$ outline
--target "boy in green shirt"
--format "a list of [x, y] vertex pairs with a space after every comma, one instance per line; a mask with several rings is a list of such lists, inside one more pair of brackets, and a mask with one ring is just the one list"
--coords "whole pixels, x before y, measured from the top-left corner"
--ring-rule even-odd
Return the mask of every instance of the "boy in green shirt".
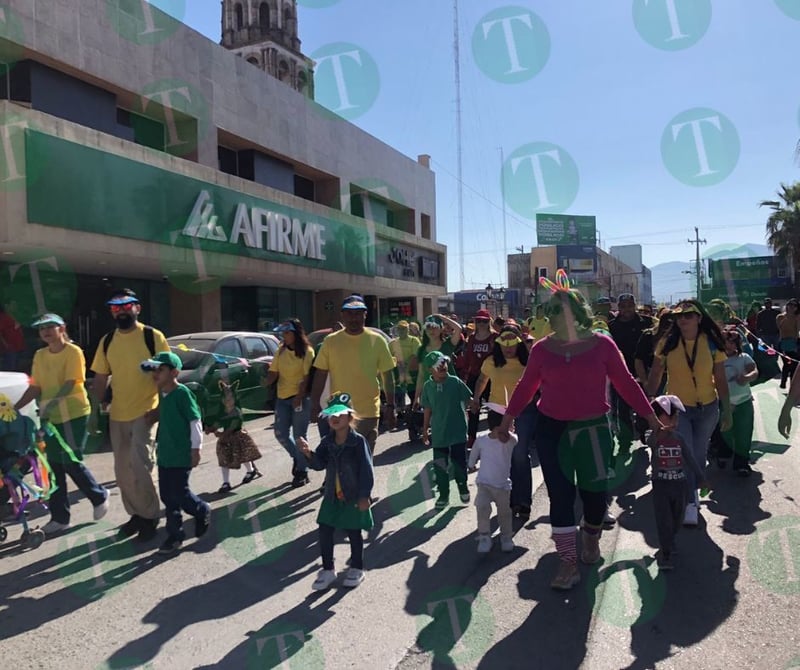
[[193, 394], [186, 386], [177, 382], [178, 373], [182, 366], [180, 358], [172, 352], [162, 352], [140, 364], [143, 371], [151, 371], [160, 396], [159, 417], [156, 445], [160, 497], [166, 509], [167, 538], [159, 549], [160, 554], [173, 555], [179, 550], [185, 537], [182, 526], [181, 510], [195, 517], [195, 535], [199, 538], [208, 530], [211, 514], [211, 507], [195, 495], [189, 488], [189, 476], [191, 469], [199, 464], [202, 444], [202, 427], [200, 411]]
[[426, 368], [430, 370], [431, 376], [423, 385], [420, 404], [424, 410], [423, 439], [424, 443], [433, 447], [435, 477], [439, 496], [435, 504], [437, 509], [443, 509], [449, 502], [449, 464], [453, 462], [453, 476], [459, 490], [461, 502], [467, 503], [470, 499], [467, 483], [466, 447], [467, 435], [466, 403], [472, 399], [472, 394], [468, 386], [459, 378], [449, 373], [450, 358], [438, 351], [431, 351], [425, 358], [424, 363]]

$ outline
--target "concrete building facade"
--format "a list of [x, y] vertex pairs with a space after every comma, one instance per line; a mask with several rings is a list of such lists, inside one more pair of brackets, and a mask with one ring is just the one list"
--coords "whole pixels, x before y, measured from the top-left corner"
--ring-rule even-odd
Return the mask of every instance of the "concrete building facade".
[[[337, 319], [341, 298], [356, 291], [366, 296], [372, 324], [391, 317], [430, 314], [436, 296], [445, 293], [446, 249], [436, 241], [435, 179], [425, 155], [414, 161], [314, 103], [290, 81], [285, 83], [143, 2], [109, 0], [8, 0], [0, 11], [0, 147], [4, 154], [0, 177], [0, 296], [22, 323], [48, 309], [68, 317], [72, 337], [89, 350], [111, 325], [104, 303], [110, 286], [129, 286], [138, 292], [144, 307], [143, 319], [171, 333], [218, 329], [267, 329], [289, 316], [298, 315], [310, 329], [328, 326]], [[283, 29], [296, 37], [283, 14]]]

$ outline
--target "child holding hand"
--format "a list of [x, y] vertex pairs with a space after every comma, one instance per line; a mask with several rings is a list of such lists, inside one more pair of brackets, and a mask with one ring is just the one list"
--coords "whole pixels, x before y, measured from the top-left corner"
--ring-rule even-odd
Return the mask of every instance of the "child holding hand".
[[501, 442], [496, 434], [506, 408], [492, 403], [487, 403], [490, 410], [487, 417], [489, 432], [478, 434], [469, 456], [468, 467], [470, 472], [474, 471], [476, 463], [480, 460], [481, 466], [476, 477], [477, 491], [475, 500], [478, 528], [478, 553], [489, 553], [492, 545], [490, 531], [491, 503], [495, 502], [500, 529], [501, 549], [504, 553], [514, 551], [512, 520], [512, 510], [510, 504], [511, 480], [509, 476], [513, 451], [518, 441], [517, 436], [511, 433], [507, 442]]
[[338, 392], [332, 395], [320, 416], [328, 421], [331, 429], [313, 453], [303, 437], [297, 439], [298, 448], [308, 461], [310, 469], [326, 471], [323, 499], [317, 518], [321, 556], [323, 565], [312, 586], [313, 590], [326, 590], [336, 581], [337, 575], [334, 569], [334, 533], [337, 528], [347, 531], [351, 549], [350, 566], [343, 581], [345, 587], [353, 588], [362, 583], [365, 577], [363, 567], [363, 543], [362, 530], [370, 530], [374, 524], [370, 503], [370, 495], [374, 482], [373, 465], [368, 445], [364, 437], [352, 428], [357, 418], [354, 414], [349, 393]]
[[677, 431], [680, 413], [686, 410], [679, 397], [673, 395], [663, 395], [654, 399], [651, 405], [658, 419], [665, 428], [651, 433], [646, 443], [651, 449], [652, 491], [656, 524], [660, 548], [656, 555], [657, 564], [660, 570], [672, 570], [674, 566], [672, 561], [675, 537], [682, 523], [687, 502], [688, 486], [686, 472], [686, 466], [692, 470], [701, 490], [710, 487], [705, 480], [705, 475], [696, 461], [693, 454]]

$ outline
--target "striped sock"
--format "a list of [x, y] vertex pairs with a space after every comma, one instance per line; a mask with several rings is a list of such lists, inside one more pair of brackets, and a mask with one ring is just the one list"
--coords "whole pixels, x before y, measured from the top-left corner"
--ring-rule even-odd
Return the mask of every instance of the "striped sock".
[[558, 555], [561, 560], [567, 563], [576, 564], [577, 560], [576, 535], [574, 531], [564, 533], [553, 533], [552, 537], [555, 543]]

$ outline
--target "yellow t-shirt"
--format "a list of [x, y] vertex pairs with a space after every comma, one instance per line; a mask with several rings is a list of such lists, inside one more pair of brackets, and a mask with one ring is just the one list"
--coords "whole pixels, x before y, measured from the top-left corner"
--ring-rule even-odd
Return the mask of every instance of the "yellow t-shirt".
[[530, 333], [536, 341], [548, 335], [552, 332], [552, 329], [548, 318], [544, 317], [540, 319], [531, 316], [526, 323]]
[[355, 412], [360, 418], [374, 418], [380, 416], [380, 393], [379, 374], [391, 371], [396, 365], [385, 339], [373, 331], [367, 329], [358, 335], [350, 335], [344, 330], [330, 334], [324, 339], [314, 364], [317, 369], [329, 371], [331, 392], [343, 391], [350, 394]]
[[[151, 355], [145, 342], [142, 323], [137, 323], [137, 329], [128, 333], [116, 331], [109, 346], [107, 356], [103, 351], [103, 339], [98, 345], [91, 368], [96, 374], [112, 374], [113, 399], [110, 408], [110, 419], [117, 421], [133, 421], [158, 406], [158, 392], [151, 374], [141, 370], [140, 365], [142, 361], [149, 359]], [[170, 350], [163, 333], [154, 328], [153, 333], [156, 353]]]
[[[53, 353], [46, 347], [35, 352], [32, 365], [32, 375], [31, 384], [41, 389], [39, 405], [48, 404], [48, 417], [51, 422], [58, 424], [67, 422], [90, 414], [91, 408], [85, 386], [85, 359], [82, 350], [76, 344], [68, 343], [59, 353]], [[50, 403], [64, 384], [71, 380], [75, 382], [71, 392], [57, 401]]]
[[302, 379], [308, 376], [314, 359], [314, 351], [310, 346], [303, 358], [297, 357], [294, 351], [281, 346], [270, 367], [270, 372], [278, 372], [277, 397], [281, 399], [293, 398], [298, 392], [298, 388]]
[[525, 368], [517, 358], [507, 360], [504, 366], [497, 368], [492, 357], [488, 356], [481, 365], [481, 374], [487, 377], [491, 383], [489, 402], [496, 403], [505, 407], [508, 403], [518, 382], [525, 370]]
[[699, 403], [705, 405], [713, 402], [718, 398], [713, 375], [713, 367], [715, 363], [724, 362], [727, 357], [723, 351], [715, 349], [712, 357], [712, 352], [706, 333], [700, 333], [697, 343], [697, 351], [694, 366], [694, 383], [692, 377], [692, 371], [687, 361], [687, 356], [690, 360], [695, 344], [695, 340], [685, 340], [685, 346], [679, 341], [678, 346], [665, 356], [663, 354], [664, 338], [656, 347], [655, 356], [665, 363], [665, 369], [667, 373], [667, 393], [678, 396], [686, 407], [694, 407]]

